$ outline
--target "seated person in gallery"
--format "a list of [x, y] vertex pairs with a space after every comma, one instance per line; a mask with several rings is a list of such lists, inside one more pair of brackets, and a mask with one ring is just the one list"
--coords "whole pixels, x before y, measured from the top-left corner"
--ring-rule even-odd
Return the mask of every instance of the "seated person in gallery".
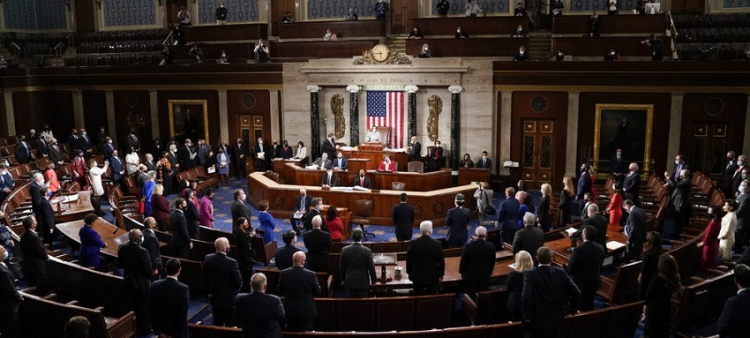
[[520, 46], [518, 51], [515, 55], [513, 61], [528, 61], [530, 57], [529, 58], [529, 54], [524, 46]]
[[455, 36], [455, 38], [469, 38], [469, 34], [459, 26], [457, 29]]
[[430, 149], [430, 153], [429, 155], [431, 159], [436, 160], [440, 159], [443, 155], [443, 149], [441, 146], [441, 142], [437, 139], [434, 144], [434, 147]]
[[600, 35], [601, 20], [596, 12], [593, 12], [593, 13], [589, 20], [589, 37], [599, 37]]
[[391, 161], [388, 154], [385, 154], [382, 161], [376, 170], [380, 171], [389, 172], [394, 172], [395, 170], [395, 163]]
[[606, 55], [605, 53], [604, 60], [607, 61], [621, 61], [620, 55], [619, 54], [615, 48], [612, 48]]
[[331, 160], [328, 159], [328, 155], [327, 153], [323, 153], [321, 157], [314, 162], [313, 161], [313, 165], [317, 166], [319, 169], [323, 169], [323, 168], [327, 169], [332, 168], [332, 164]]
[[423, 44], [422, 50], [421, 50], [419, 55], [417, 56], [420, 58], [431, 58], [431, 49], [430, 51], [429, 46], [426, 42], [425, 44]]
[[527, 15], [527, 13], [521, 2], [518, 2], [514, 10], [514, 16], [526, 17]]
[[254, 49], [254, 51], [256, 59], [256, 63], [265, 63], [269, 61], [270, 52], [269, 49], [268, 45], [262, 40], [264, 39], [259, 39]]
[[415, 26], [412, 31], [409, 35], [408, 39], [423, 39], [424, 37], [423, 33], [421, 31], [418, 27]]
[[523, 26], [519, 24], [516, 29], [511, 32], [510, 37], [515, 38], [521, 38], [526, 37], [526, 32], [523, 30]]
[[343, 156], [342, 152], [339, 151], [337, 154], [337, 158], [333, 160], [332, 167], [337, 170], [346, 171], [348, 166], [348, 162], [346, 158]]
[[560, 49], [558, 49], [557, 54], [555, 56], [555, 61], [564, 61], [565, 57], [565, 56], [564, 52]]
[[349, 8], [348, 13], [345, 17], [345, 21], [356, 21], [358, 20], [358, 16], [354, 10], [353, 8]]
[[219, 61], [219, 64], [229, 64], [228, 57], [225, 50], [222, 50], [221, 57]]
[[364, 169], [360, 169], [358, 177], [354, 180], [353, 185], [354, 186], [358, 186], [369, 189], [371, 188], [371, 184], [370, 179], [365, 176], [365, 171]]
[[377, 130], [377, 126], [373, 126], [370, 130], [367, 135], [367, 142], [379, 143], [380, 141], [380, 134]]
[[321, 178], [321, 186], [324, 187], [335, 187], [339, 186], [339, 181], [340, 183], [339, 177], [334, 174], [333, 173], [333, 169], [329, 167], [330, 168], [327, 168], [326, 172]]
[[304, 159], [307, 155], [307, 149], [302, 141], [299, 141], [295, 150], [294, 149], [295, 153], [293, 159]]
[[323, 38], [325, 42], [326, 41], [337, 41], [337, 36], [334, 32], [333, 34], [330, 29], [327, 29], [326, 33]]
[[282, 23], [288, 23], [293, 22], [295, 21], [290, 12], [288, 10], [284, 15], [282, 19], [279, 21]]

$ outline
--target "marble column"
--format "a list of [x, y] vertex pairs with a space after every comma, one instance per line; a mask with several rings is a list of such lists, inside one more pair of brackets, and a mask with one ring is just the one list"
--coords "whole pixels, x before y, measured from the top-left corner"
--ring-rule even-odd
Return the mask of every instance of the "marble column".
[[460, 157], [460, 138], [461, 124], [460, 115], [461, 111], [460, 107], [461, 103], [461, 98], [460, 94], [463, 89], [461, 86], [451, 86], [447, 89], [451, 92], [451, 132], [450, 136], [451, 148], [451, 153], [450, 157], [451, 167], [452, 171], [457, 171]]
[[12, 92], [3, 92], [6, 118], [7, 129], [5, 135], [16, 135], [15, 120], [14, 112], [13, 99]]
[[565, 175], [576, 178], [578, 139], [579, 113], [579, 102], [580, 92], [568, 92], [568, 109], [566, 150], [566, 154], [559, 154], [566, 156], [565, 167]]
[[78, 90], [72, 90], [71, 93], [74, 112], [74, 125], [78, 128], [85, 128], [84, 114], [83, 107], [82, 91]]
[[[652, 156], [652, 161], [658, 162], [659, 161], [667, 161], [664, 163], [671, 163], [669, 159], [674, 157], [676, 154], [680, 154], [679, 148], [681, 136], [682, 115], [683, 109], [683, 101], [684, 93], [671, 93], [669, 136], [667, 154], [667, 159], [654, 159]], [[643, 172], [647, 169], [645, 164], [644, 168], [640, 168]], [[655, 168], [647, 168], [651, 170]]]
[[[742, 153], [745, 154], [750, 154], [750, 133], [746, 132], [744, 134], [743, 150]], [[744, 130], [746, 131], [750, 130], [750, 104], [747, 104], [746, 107], [746, 112], [745, 125]], [[750, 103], [750, 94], [748, 94], [748, 102]], [[7, 103], [7, 96], [6, 98], [6, 105]]]
[[407, 138], [409, 141], [412, 136], [417, 136], [417, 106], [416, 102], [417, 100], [416, 93], [419, 89], [419, 87], [413, 85], [409, 85], [404, 88], [408, 95], [408, 131]]
[[106, 110], [108, 126], [107, 131], [109, 135], [112, 140], [117, 140], [117, 129], [115, 112], [114, 97], [112, 90], [106, 90], [105, 93]]
[[[150, 118], [151, 122], [152, 138], [157, 139], [161, 139], [159, 118], [158, 95], [158, 90], [149, 90], [149, 95], [150, 113], [151, 111]], [[156, 158], [161, 155], [151, 154]], [[210, 140], [206, 140], [207, 143], [212, 144]]]
[[222, 141], [229, 141], [229, 125], [228, 108], [227, 90], [218, 90], [219, 110], [219, 127], [220, 137]]
[[322, 88], [320, 86], [310, 85], [306, 87], [310, 94], [310, 105], [311, 127], [311, 143], [310, 147], [311, 151], [310, 159], [313, 160], [321, 156], [320, 126], [320, 115], [318, 102], [319, 96], [319, 92]]
[[354, 85], [350, 85], [345, 88], [350, 94], [350, 113], [349, 117], [350, 123], [350, 146], [356, 146], [360, 144], [359, 137], [359, 105], [358, 94], [361, 88], [361, 87]]
[[[503, 162], [508, 161], [513, 161], [510, 157], [511, 149], [511, 141], [512, 97], [513, 91], [504, 91], [500, 93], [501, 110], [500, 113], [500, 141], [501, 147], [496, 157], [500, 170], [500, 175], [509, 177], [510, 173], [509, 169], [503, 166]], [[518, 136], [520, 141], [520, 136]]]
[[280, 143], [284, 138], [281, 132], [281, 125], [280, 121], [281, 117], [281, 111], [279, 102], [279, 97], [280, 95], [279, 90], [270, 90], [270, 109], [271, 137], [274, 139], [278, 139]]

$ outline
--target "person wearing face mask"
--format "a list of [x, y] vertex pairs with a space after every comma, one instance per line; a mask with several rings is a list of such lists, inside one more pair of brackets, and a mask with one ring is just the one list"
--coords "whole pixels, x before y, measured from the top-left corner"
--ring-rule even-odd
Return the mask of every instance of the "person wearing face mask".
[[329, 159], [334, 158], [336, 150], [336, 144], [335, 140], [334, 135], [333, 133], [329, 133], [326, 140], [322, 143], [321, 149], [323, 153], [327, 153]]
[[14, 181], [12, 177], [8, 171], [8, 167], [4, 164], [0, 164], [0, 202], [1, 204], [12, 191], [14, 186]]
[[469, 34], [459, 26], [456, 31], [455, 36], [455, 38], [469, 38]]
[[446, 0], [440, 0], [436, 7], [438, 12], [439, 17], [447, 17], [449, 9], [450, 9], [450, 3]]
[[251, 213], [247, 207], [244, 203], [246, 196], [244, 190], [240, 189], [236, 189], [233, 193], [234, 200], [231, 205], [230, 211], [232, 216], [234, 227], [241, 225], [239, 221], [240, 216], [246, 219], [251, 219]]
[[424, 44], [423, 44], [422, 48], [418, 56], [420, 58], [431, 58], [431, 51], [428, 44], [426, 43]]
[[421, 144], [416, 136], [412, 136], [410, 142], [408, 150], [408, 157], [409, 161], [421, 160], [422, 159], [421, 152]]
[[670, 176], [676, 182], [679, 178], [681, 170], [689, 170], [691, 169], [689, 165], [685, 162], [684, 157], [684, 156], [679, 154], [675, 156], [675, 168], [674, 172], [670, 175], [667, 171], [664, 172], [665, 178], [669, 178]]
[[19, 333], [19, 325], [18, 317], [19, 305], [23, 298], [17, 290], [14, 275], [7, 266], [5, 262], [9, 261], [8, 251], [4, 247], [0, 247], [0, 292], [4, 295], [0, 301], [0, 335], [10, 337], [17, 337]]
[[627, 163], [622, 153], [622, 149], [617, 148], [615, 154], [611, 160], [611, 170], [613, 178], [617, 182], [622, 183], [628, 170], [627, 169]]
[[379, 0], [376, 4], [374, 8], [374, 12], [376, 13], [376, 20], [385, 21], [387, 17], [387, 13], [389, 9], [388, 7], [388, 3], [384, 2], [383, 0]]
[[489, 169], [491, 170], [492, 166], [492, 161], [488, 157], [488, 152], [483, 150], [482, 154], [482, 158], [478, 160], [476, 164], [476, 168]]
[[78, 142], [79, 148], [84, 154], [86, 159], [90, 158], [90, 157], [93, 152], [93, 145], [92, 141], [90, 137], [87, 133], [85, 129], [81, 128], [80, 130], [80, 134]]
[[557, 54], [555, 56], [555, 61], [563, 61], [565, 60], [565, 56], [564, 52], [560, 49], [558, 49]]
[[527, 35], [522, 25], [519, 24], [516, 29], [515, 29], [510, 33], [510, 37], [513, 38], [523, 38]]
[[639, 193], [640, 177], [639, 168], [637, 164], [634, 162], [629, 165], [629, 170], [623, 181], [623, 185], [624, 197], [627, 200], [631, 200], [635, 205], [639, 205]]
[[249, 154], [249, 150], [246, 144], [242, 142], [242, 138], [237, 138], [235, 143], [232, 147], [232, 161], [235, 165], [235, 176], [238, 178], [246, 178], [247, 174], [245, 166], [245, 157]]
[[396, 170], [395, 165], [390, 159], [388, 155], [386, 153], [383, 157], [383, 159], [377, 169], [379, 171], [389, 172], [393, 172]]
[[147, 304], [151, 286], [150, 280], [153, 270], [148, 250], [140, 246], [144, 239], [143, 233], [138, 229], [133, 229], [128, 232], [128, 242], [121, 244], [117, 250], [119, 267], [124, 271], [123, 283], [124, 281], [124, 290], [131, 307], [134, 311], [136, 315], [136, 331], [139, 336], [148, 336], [151, 332], [151, 327], [148, 314]]
[[367, 137], [367, 142], [371, 142], [375, 143], [380, 142], [380, 134], [377, 129], [377, 126], [372, 126], [368, 132]]
[[284, 159], [289, 159], [293, 157], [294, 155], [293, 153], [294, 151], [292, 147], [290, 147], [287, 140], [282, 140], [282, 144], [279, 148], [278, 154], [277, 157]]
[[343, 155], [341, 151], [340, 150], [337, 154], [337, 158], [333, 161], [332, 167], [337, 170], [346, 171], [348, 167], [348, 162], [346, 158]]
[[270, 159], [274, 156], [273, 152], [273, 148], [266, 145], [264, 145], [262, 138], [259, 137], [256, 144], [254, 148], [255, 158], [255, 171], [265, 171], [269, 166]]
[[304, 160], [307, 156], [307, 149], [302, 141], [299, 141], [295, 150], [294, 149], [295, 154], [293, 158], [294, 159]]
[[54, 138], [50, 140], [48, 153], [49, 155], [49, 160], [53, 162], [56, 165], [61, 165], [64, 163], [62, 154], [63, 154], [62, 150], [58, 144], [58, 140]]
[[243, 281], [238, 263], [236, 260], [228, 256], [230, 246], [228, 238], [222, 237], [215, 240], [214, 245], [217, 252], [206, 255], [203, 264], [203, 270], [206, 281], [206, 286], [214, 320], [214, 325], [219, 326], [233, 326], [234, 318], [234, 304], [235, 298], [243, 285]]
[[412, 31], [409, 35], [408, 39], [423, 39], [424, 37], [423, 33], [421, 31], [418, 27], [415, 26]]
[[734, 175], [737, 169], [736, 153], [733, 151], [727, 151], [727, 165], [725, 166], [725, 170], [722, 177], [722, 190], [724, 193], [725, 197], [729, 198], [733, 197], [733, 181]]
[[189, 251], [193, 246], [188, 229], [187, 220], [184, 214], [184, 211], [187, 206], [186, 200], [182, 198], [177, 198], [175, 202], [175, 209], [170, 216], [170, 223], [172, 230], [172, 237], [169, 245], [171, 254], [180, 258], [189, 258]]
[[589, 37], [599, 37], [600, 35], [601, 20], [596, 12], [593, 12], [593, 13], [589, 20]]
[[51, 246], [55, 238], [59, 232], [55, 226], [55, 212], [50, 201], [51, 194], [46, 186], [41, 188], [40, 193], [41, 191], [42, 197], [39, 203], [39, 208], [40, 212], [38, 216], [38, 223], [39, 233], [43, 239], [45, 244], [49, 244]]
[[514, 57], [513, 61], [526, 61], [530, 60], [530, 57], [524, 46], [520, 46]]
[[216, 22], [217, 25], [225, 25], [228, 13], [226, 6], [225, 8], [225, 4], [222, 0], [219, 7], [218, 7], [215, 12]]
[[[309, 231], [312, 230], [312, 219], [316, 216], [321, 216], [322, 202], [322, 198], [313, 198], [310, 203], [309, 210], [302, 216], [301, 220], [303, 223], [305, 231]], [[329, 230], [324, 223], [321, 227], [323, 231], [329, 232]]]
[[[673, 219], [673, 224], [675, 231], [673, 238], [678, 238], [681, 233], [684, 226], [689, 224], [692, 208], [690, 201], [690, 172], [686, 169], [681, 169], [677, 179], [671, 178], [667, 172], [665, 172], [665, 178], [667, 183], [663, 186], [671, 191], [671, 196], [669, 202], [669, 209]], [[664, 236], [666, 237], [666, 231], [664, 231]]]
[[[235, 227], [232, 234], [237, 250], [235, 256], [238, 260], [238, 268], [244, 281], [249, 277], [255, 262], [252, 257], [252, 247], [251, 240], [256, 234], [248, 219], [241, 217], [238, 220], [239, 226]], [[241, 289], [246, 290], [245, 285]]]
[[589, 172], [589, 164], [583, 163], [580, 168], [580, 175], [577, 184], [576, 190], [577, 194], [575, 199], [579, 201], [579, 205], [580, 214], [583, 215], [585, 214], [584, 207], [584, 197], [586, 193], [592, 194], [592, 183], [591, 176]]
[[103, 147], [103, 151], [104, 159], [108, 160], [112, 157], [112, 153], [115, 149], [115, 145], [114, 147], [113, 141], [110, 137], [106, 137], [106, 139], [105, 143]]
[[114, 183], [119, 183], [122, 178], [126, 173], [122, 161], [118, 156], [119, 155], [118, 150], [114, 150], [111, 158], [110, 156], [109, 162], [111, 169], [111, 178]]
[[68, 143], [69, 147], [73, 150], [78, 150], [80, 149], [78, 132], [74, 127], [71, 131], [71, 134], [68, 138]]
[[748, 241], [748, 234], [750, 231], [750, 199], [748, 195], [750, 192], [750, 180], [747, 179], [743, 180], [738, 188], [739, 193], [736, 199], [737, 207], [735, 212], [737, 219], [737, 225], [735, 233], [735, 240], [734, 248], [737, 253], [741, 252], [742, 247], [746, 245]]
[[354, 180], [353, 186], [358, 186], [369, 189], [371, 188], [371, 183], [370, 179], [365, 176], [365, 171], [364, 169], [360, 169], [358, 177]]
[[321, 186], [324, 187], [335, 187], [339, 186], [340, 180], [338, 176], [334, 174], [333, 173], [333, 168], [329, 167], [330, 168], [327, 168], [326, 172], [321, 178]]
[[736, 196], [739, 194], [738, 190], [739, 186], [743, 180], [749, 179], [750, 177], [742, 178], [742, 173], [745, 168], [747, 168], [747, 164], [745, 155], [739, 155], [737, 158], [737, 167], [734, 173], [733, 178], [733, 186], [732, 193], [728, 197]]
[[37, 226], [37, 222], [34, 216], [28, 216], [21, 221], [25, 230], [20, 239], [20, 247], [23, 258], [22, 263], [22, 270], [29, 286], [36, 286], [38, 294], [43, 294], [44, 292], [38, 288], [45, 286], [46, 272], [46, 263], [48, 256], [41, 240], [36, 232]]
[[220, 147], [216, 156], [216, 160], [217, 172], [219, 176], [220, 184], [228, 186], [230, 185], [229, 176], [229, 169], [230, 161], [229, 157], [225, 152], [224, 147]]

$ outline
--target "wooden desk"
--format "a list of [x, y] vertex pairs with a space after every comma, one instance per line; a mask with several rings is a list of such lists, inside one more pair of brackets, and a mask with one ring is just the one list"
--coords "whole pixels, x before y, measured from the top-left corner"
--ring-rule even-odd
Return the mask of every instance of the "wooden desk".
[[408, 154], [401, 151], [399, 152], [391, 150], [366, 150], [360, 149], [358, 150], [340, 150], [345, 158], [349, 159], [350, 158], [367, 159], [371, 160], [366, 165], [366, 170], [374, 170], [378, 168], [383, 159], [383, 154], [388, 154], [391, 160], [397, 162], [397, 171], [407, 171], [408, 163]]
[[[613, 16], [601, 15], [599, 16], [601, 24], [600, 29], [600, 34], [638, 34], [646, 36], [652, 33], [659, 35], [663, 35], [666, 29], [667, 22], [665, 14], [658, 14], [654, 15], [619, 15]], [[579, 35], [589, 33], [589, 15], [567, 15], [553, 17], [553, 24], [552, 31], [554, 35], [563, 34], [574, 34]], [[573, 50], [569, 54], [576, 54]]]
[[[62, 201], [59, 203], [61, 212], [56, 212], [55, 215], [55, 219], [56, 223], [62, 223], [77, 220], [82, 220], [85, 216], [94, 211], [90, 198], [91, 192], [89, 191], [79, 191], [77, 201], [70, 202], [66, 202], [70, 197], [63, 196], [54, 198], [55, 201]], [[57, 211], [57, 206], [53, 202], [53, 209]]]
[[[566, 53], [575, 56], [600, 56], [603, 60], [605, 55], [613, 48], [617, 49], [618, 53], [623, 57], [640, 56], [651, 56], [651, 47], [640, 42], [648, 37], [644, 35], [640, 37], [604, 37], [594, 38], [572, 37], [557, 37], [553, 39], [553, 50], [560, 49]], [[663, 40], [662, 47], [663, 55], [666, 57], [670, 55], [669, 48], [670, 44], [667, 40]]]
[[185, 27], [185, 37], [191, 41], [226, 41], [249, 40], [255, 42], [259, 39], [267, 40], [268, 36], [268, 24], [230, 24], [228, 25], [205, 25], [189, 26]]
[[490, 179], [491, 173], [489, 169], [475, 168], [459, 168], [458, 173], [458, 185], [466, 185], [478, 182], [485, 182], [490, 183]]
[[[128, 240], [128, 235], [126, 231], [108, 222], [100, 217], [91, 227], [100, 235], [102, 240], [107, 246], [106, 248], [102, 248], [100, 253], [112, 258], [117, 258], [117, 252], [120, 244], [126, 243]], [[81, 243], [79, 232], [84, 225], [83, 219], [69, 222], [56, 224], [56, 226], [65, 237], [79, 244]]]
[[[554, 260], [563, 265], [569, 261], [571, 254], [569, 250], [571, 247], [571, 239], [567, 235], [563, 238], [545, 242], [545, 246], [551, 248], [554, 254]], [[615, 241], [623, 244], [627, 244], [627, 238], [624, 233], [622, 226], [610, 224], [608, 225], [607, 238], [607, 242]], [[605, 248], [606, 253], [605, 257], [615, 256], [625, 251], [625, 246], [622, 247], [615, 250], [612, 250]], [[579, 241], [577, 245], [581, 245]], [[564, 231], [563, 234], [567, 234]]]
[[513, 57], [521, 45], [528, 47], [529, 38], [514, 38], [506, 37], [504, 38], [492, 38], [466, 39], [444, 38], [414, 39], [407, 40], [406, 45], [406, 55], [418, 56], [424, 43], [428, 44], [430, 48], [432, 57], [463, 57], [498, 56]]
[[453, 37], [458, 27], [461, 27], [463, 31], [469, 34], [470, 38], [480, 35], [495, 35], [499, 34], [504, 35], [508, 35], [517, 28], [518, 25], [522, 25], [524, 31], [528, 31], [528, 18], [524, 17], [458, 17], [436, 18], [413, 18], [413, 25], [419, 27], [425, 36], [446, 35]]
[[[276, 217], [283, 218], [289, 218], [296, 207], [294, 203], [300, 188], [305, 187], [310, 196], [322, 198], [324, 204], [334, 205], [356, 211], [356, 200], [363, 199], [368, 199], [374, 202], [373, 216], [369, 218], [372, 224], [392, 225], [392, 208], [399, 203], [399, 197], [402, 191], [384, 190], [377, 192], [371, 192], [324, 190], [319, 186], [319, 179], [315, 186], [279, 184], [266, 177], [259, 172], [248, 175], [248, 201], [257, 208], [257, 203], [262, 200], [270, 201], [269, 211]], [[415, 207], [415, 225], [424, 220], [431, 220], [435, 227], [444, 225], [447, 213], [454, 205], [454, 199], [457, 193], [464, 194], [467, 208], [474, 209], [476, 204], [473, 195], [477, 187], [473, 184], [425, 192], [415, 191], [406, 191], [409, 195], [409, 203]]]
[[379, 43], [378, 39], [368, 40], [356, 40], [322, 41], [322, 34], [321, 41], [270, 42], [270, 46], [271, 60], [277, 57], [284, 58], [350, 58], [363, 55], [363, 53]]
[[[201, 44], [201, 48], [203, 51], [204, 59], [220, 59], [222, 51], [225, 51], [228, 57], [232, 59], [254, 59], [255, 56], [254, 51], [255, 43], [251, 42], [244, 42], [240, 43], [223, 43]], [[189, 56], [189, 52], [192, 46], [170, 46], [174, 59], [193, 59]]]
[[289, 176], [290, 171], [285, 169], [288, 164], [300, 167], [303, 167], [302, 160], [284, 159], [272, 159], [273, 167], [273, 172], [279, 173], [280, 179], [286, 182], [292, 182], [293, 178]]
[[[366, 176], [371, 180], [371, 189], [375, 189], [390, 190], [393, 182], [402, 182], [406, 184], [405, 190], [414, 191], [424, 191], [424, 192], [451, 187], [451, 170], [446, 168], [439, 171], [427, 173], [405, 172], [387, 172], [367, 171]], [[291, 180], [284, 182], [290, 184], [313, 186], [320, 186], [321, 179], [327, 171], [323, 170], [302, 168], [291, 164], [287, 164], [286, 172], [293, 172]], [[340, 186], [345, 187], [353, 186], [353, 182], [358, 178], [358, 171], [353, 170], [341, 171], [336, 170], [333, 174], [339, 177], [340, 181]]]
[[349, 21], [337, 20], [339, 21], [317, 21], [282, 23], [278, 24], [278, 35], [281, 40], [288, 39], [318, 39], [322, 40], [328, 28], [339, 38], [366, 37], [383, 37], [386, 35], [385, 22], [378, 20], [371, 20]]

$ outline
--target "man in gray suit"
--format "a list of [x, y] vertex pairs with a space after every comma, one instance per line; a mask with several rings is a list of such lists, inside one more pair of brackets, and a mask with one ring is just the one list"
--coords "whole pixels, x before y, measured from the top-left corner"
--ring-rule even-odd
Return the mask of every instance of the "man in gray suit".
[[361, 241], [363, 237], [363, 233], [361, 229], [357, 228], [352, 230], [352, 239], [354, 243], [343, 248], [341, 253], [340, 270], [340, 275], [346, 286], [350, 298], [364, 298], [369, 296], [370, 286], [376, 282], [376, 275], [372, 256], [372, 252], [369, 248], [362, 246]]
[[640, 260], [646, 236], [646, 215], [642, 209], [634, 205], [633, 201], [628, 199], [623, 202], [623, 206], [629, 214], [624, 230], [628, 240], [626, 248], [627, 256], [633, 260]]

